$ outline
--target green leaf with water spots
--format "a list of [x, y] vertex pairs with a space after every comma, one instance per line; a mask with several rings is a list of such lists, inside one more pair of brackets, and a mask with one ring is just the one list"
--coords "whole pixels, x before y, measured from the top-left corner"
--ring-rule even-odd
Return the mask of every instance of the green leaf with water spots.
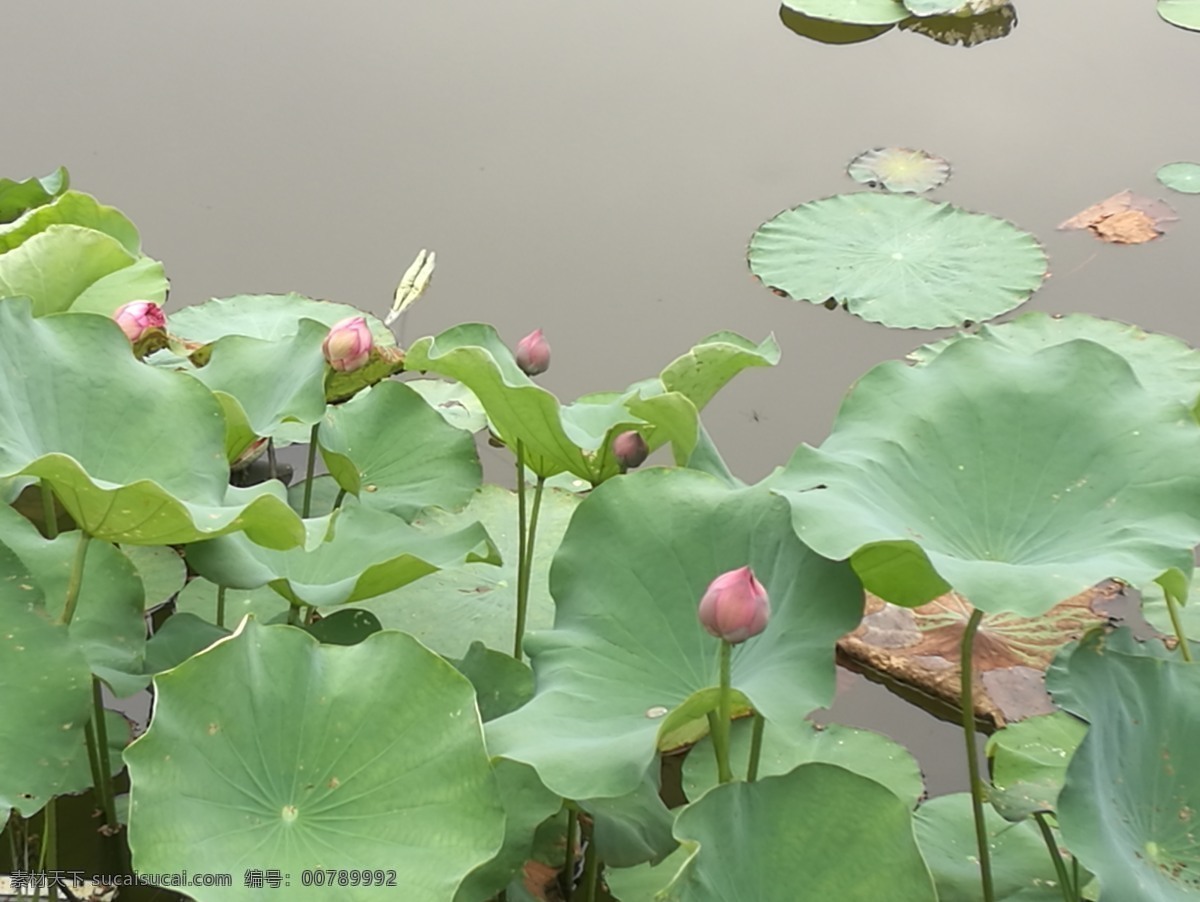
[[533, 663], [539, 692], [525, 707], [488, 724], [489, 746], [495, 753], [532, 763], [548, 786], [565, 797], [579, 799], [620, 796], [634, 791], [657, 759], [662, 734], [699, 719], [715, 704], [718, 643], [701, 627], [695, 611], [706, 587], [719, 574], [749, 564], [772, 598], [772, 616], [765, 632], [733, 649], [732, 687], [774, 723], [797, 725], [811, 709], [829, 703], [834, 692], [833, 642], [859, 622], [862, 610], [861, 587], [846, 564], [823, 560], [799, 542], [789, 528], [788, 506], [762, 488], [735, 490], [700, 472], [654, 468], [609, 481], [589, 495], [577, 511], [554, 560], [550, 587], [556, 603], [554, 629], [530, 634], [524, 643]]
[[[124, 752], [132, 785], [129, 832], [134, 867], [141, 871], [241, 872], [267, 863], [293, 876], [288, 898], [328, 900], [329, 887], [304, 887], [296, 877], [303, 869], [389, 869], [397, 871], [405, 902], [446, 902], [467, 874], [497, 854], [504, 836], [504, 810], [484, 744], [470, 684], [444, 661], [405, 634], [385, 630], [354, 646], [322, 645], [299, 629], [246, 622], [239, 632], [156, 679], [155, 715], [149, 730]], [[244, 887], [238, 879], [232, 888], [190, 888], [197, 901], [260, 899], [262, 890]], [[337, 887], [336, 897], [354, 902], [380, 899], [379, 887]]]
[[988, 792], [989, 800], [1000, 815], [1011, 821], [1020, 821], [1039, 813], [1054, 813], [1057, 809], [1057, 800], [1068, 766], [1086, 730], [1085, 723], [1064, 712], [1058, 711], [1051, 714], [1033, 717], [1007, 726], [990, 736], [985, 749], [991, 763], [992, 785]]

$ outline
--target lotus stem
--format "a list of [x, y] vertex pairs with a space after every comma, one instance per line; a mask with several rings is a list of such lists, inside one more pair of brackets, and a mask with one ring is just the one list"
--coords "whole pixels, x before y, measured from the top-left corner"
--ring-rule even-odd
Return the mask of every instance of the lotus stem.
[[757, 779], [761, 754], [763, 734], [765, 725], [765, 720], [759, 712], [755, 711], [753, 717], [753, 721], [750, 754], [747, 776], [747, 782], [753, 783]]
[[216, 625], [223, 628], [225, 619], [225, 608], [227, 587], [223, 585], [219, 585], [217, 590], [216, 605]]
[[1164, 588], [1164, 594], [1173, 628], [1177, 638], [1180, 651], [1184, 660], [1189, 663], [1193, 660], [1191, 654], [1189, 644], [1179, 616], [1177, 603], [1172, 593]]
[[995, 902], [987, 829], [984, 813], [983, 785], [980, 776], [976, 742], [976, 735], [973, 693], [973, 642], [984, 612], [976, 608], [971, 615], [963, 634], [961, 645], [961, 709], [979, 861], [984, 902]]
[[50, 798], [43, 810], [43, 833], [37, 870], [42, 872], [58, 869], [56, 811], [56, 798]]
[[530, 514], [525, 552], [526, 558], [526, 565], [524, 569], [525, 577], [525, 596], [527, 601], [529, 592], [539, 516], [545, 482], [545, 477], [539, 476], [536, 485], [533, 502]]
[[718, 781], [723, 784], [734, 780], [730, 764], [730, 733], [732, 709], [732, 695], [730, 687], [730, 676], [732, 643], [722, 639], [719, 654], [719, 691], [717, 712], [709, 712], [710, 729], [718, 770]]
[[120, 828], [116, 813], [110, 761], [101, 682], [97, 677], [92, 676], [93, 694], [93, 715], [94, 737], [97, 749], [97, 763], [100, 779], [98, 786], [108, 828], [113, 835]]
[[567, 807], [568, 814], [566, 832], [566, 852], [563, 872], [562, 889], [564, 902], [571, 902], [574, 885], [575, 851], [574, 836], [578, 818], [577, 809], [572, 803], [568, 802]]
[[1064, 902], [1076, 902], [1077, 896], [1074, 886], [1067, 872], [1058, 844], [1048, 823], [1044, 812], [1035, 812], [1034, 816], [1051, 857], [1059, 880]]
[[277, 469], [276, 451], [273, 437], [269, 437], [267, 444], [268, 472], [267, 475], [268, 480], [272, 480], [276, 479], [278, 470]]
[[523, 597], [524, 573], [526, 565], [526, 489], [523, 442], [517, 438], [516, 447], [516, 454], [518, 514], [517, 607], [513, 657], [520, 662], [522, 658], [522, 646], [525, 621], [525, 601]]
[[313, 424], [311, 431], [307, 459], [306, 475], [301, 514], [303, 518], [307, 518], [310, 512], [316, 453], [317, 451], [320, 422]]
[[600, 864], [597, 851], [593, 825], [587, 829], [587, 847], [585, 851], [585, 864], [583, 878], [583, 884], [585, 892], [584, 902], [596, 902], [599, 879]]
[[334, 503], [333, 507], [334, 511], [340, 508], [347, 494], [346, 489], [340, 489]]
[[47, 539], [54, 539], [58, 534], [58, 526], [55, 508], [53, 489], [43, 478], [40, 482], [40, 488], [44, 525], [44, 533]]
[[91, 536], [85, 531], [81, 530], [69, 578], [66, 597], [63, 612], [59, 622], [64, 625], [69, 625], [75, 613], [80, 593], [87, 550]]

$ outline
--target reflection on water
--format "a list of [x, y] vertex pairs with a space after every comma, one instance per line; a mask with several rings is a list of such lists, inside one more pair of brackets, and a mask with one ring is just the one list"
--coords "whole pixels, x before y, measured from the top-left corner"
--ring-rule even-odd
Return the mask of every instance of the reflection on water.
[[1017, 13], [1012, 5], [1006, 3], [979, 14], [963, 16], [956, 15], [912, 16], [893, 24], [869, 25], [835, 22], [807, 15], [784, 5], [780, 7], [779, 16], [785, 27], [799, 35], [822, 43], [834, 45], [860, 43], [880, 36], [898, 25], [899, 29], [923, 35], [943, 44], [970, 47], [1008, 35], [1017, 24]]

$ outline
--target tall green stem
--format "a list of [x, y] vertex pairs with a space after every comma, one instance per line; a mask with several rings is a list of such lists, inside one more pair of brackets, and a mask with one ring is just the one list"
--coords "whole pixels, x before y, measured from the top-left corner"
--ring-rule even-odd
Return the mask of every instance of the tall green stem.
[[585, 892], [584, 902], [596, 902], [599, 880], [600, 863], [594, 833], [594, 827], [587, 829], [588, 844], [585, 853], [585, 862], [583, 878], [583, 884]]
[[60, 623], [67, 625], [71, 623], [76, 609], [80, 593], [87, 550], [91, 536], [85, 531], [81, 530], [69, 577], [65, 602], [63, 612], [60, 618]]
[[719, 782], [723, 784], [734, 780], [730, 764], [730, 734], [732, 710], [732, 698], [730, 686], [730, 667], [732, 644], [722, 639], [719, 654], [719, 691], [717, 712], [709, 712], [710, 731], [717, 764]]
[[268, 468], [267, 478], [270, 480], [276, 479], [278, 470], [277, 468], [276, 451], [273, 438], [268, 438], [267, 446]]
[[976, 608], [971, 615], [963, 634], [961, 645], [961, 709], [979, 861], [984, 902], [994, 902], [994, 893], [987, 828], [984, 813], [984, 789], [980, 776], [976, 740], [976, 731], [973, 692], [973, 642], [984, 612]]
[[1077, 902], [1077, 895], [1076, 890], [1068, 874], [1057, 842], [1043, 812], [1035, 812], [1034, 816], [1051, 857], [1057, 874], [1063, 897], [1065, 902]]
[[56, 811], [56, 798], [50, 798], [43, 810], [43, 831], [41, 847], [39, 853], [38, 871], [58, 870]]
[[747, 782], [755, 782], [758, 775], [765, 721], [762, 715], [756, 711], [753, 716], [753, 723], [750, 753], [750, 757], [747, 774]]
[[58, 534], [58, 526], [53, 491], [50, 485], [43, 478], [40, 482], [40, 487], [43, 515], [45, 536], [49, 539], [55, 538]]
[[306, 477], [303, 496], [301, 516], [307, 518], [310, 512], [315, 464], [318, 442], [318, 438], [320, 423], [318, 422], [312, 426], [307, 458]]
[[563, 898], [564, 902], [571, 902], [574, 886], [575, 852], [576, 848], [574, 838], [578, 818], [577, 809], [572, 803], [568, 802], [567, 807], [568, 815], [566, 833], [566, 851], [562, 884]]
[[523, 596], [524, 572], [526, 565], [526, 486], [523, 443], [519, 438], [516, 444], [516, 461], [517, 479], [516, 486], [518, 505], [517, 606], [513, 656], [519, 662], [522, 658], [522, 646], [525, 618], [525, 605]]
[[92, 679], [93, 691], [93, 716], [94, 736], [97, 748], [97, 763], [100, 779], [98, 786], [105, 815], [107, 826], [112, 833], [119, 829], [119, 822], [117, 818], [105, 718], [101, 682], [94, 675]]
[[1171, 592], [1164, 588], [1164, 594], [1173, 628], [1176, 635], [1181, 653], [1185, 661], [1191, 662], [1192, 658], [1188, 641], [1180, 620], [1177, 603]]
[[223, 585], [219, 585], [217, 590], [216, 603], [216, 625], [223, 628], [225, 619], [225, 608], [227, 587]]

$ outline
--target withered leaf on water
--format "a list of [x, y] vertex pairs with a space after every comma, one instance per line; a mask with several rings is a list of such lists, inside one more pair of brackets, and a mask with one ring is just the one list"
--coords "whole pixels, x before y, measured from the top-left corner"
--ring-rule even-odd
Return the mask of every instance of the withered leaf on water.
[[1127, 190], [1089, 207], [1059, 225], [1059, 230], [1087, 229], [1101, 239], [1111, 243], [1128, 244], [1138, 244], [1150, 241], [1164, 233], [1166, 224], [1178, 219], [1171, 207], [1164, 202], [1134, 194]]

